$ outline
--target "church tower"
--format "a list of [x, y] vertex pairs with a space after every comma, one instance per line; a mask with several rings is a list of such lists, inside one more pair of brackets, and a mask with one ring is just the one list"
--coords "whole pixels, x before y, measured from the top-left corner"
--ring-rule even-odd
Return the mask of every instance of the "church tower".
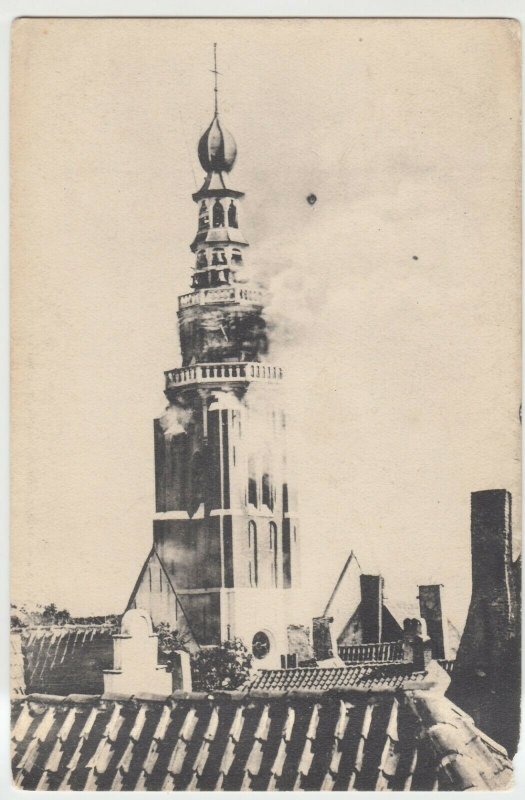
[[287, 626], [290, 621], [290, 590], [297, 585], [299, 570], [298, 528], [293, 487], [289, 483], [286, 450], [286, 420], [281, 401], [283, 370], [270, 361], [265, 316], [265, 292], [251, 277], [248, 242], [242, 232], [240, 210], [243, 193], [226, 185], [236, 159], [236, 143], [219, 116], [216, 69], [214, 117], [198, 143], [198, 158], [206, 175], [202, 187], [192, 196], [197, 208], [197, 230], [190, 248], [193, 255], [191, 291], [179, 297], [178, 318], [183, 365], [165, 372], [165, 393], [169, 404], [164, 415], [154, 422], [156, 505], [152, 549], [128, 605], [148, 609], [155, 624], [164, 621], [189, 631], [198, 645], [210, 645], [239, 636], [263, 666], [278, 666], [288, 651]]

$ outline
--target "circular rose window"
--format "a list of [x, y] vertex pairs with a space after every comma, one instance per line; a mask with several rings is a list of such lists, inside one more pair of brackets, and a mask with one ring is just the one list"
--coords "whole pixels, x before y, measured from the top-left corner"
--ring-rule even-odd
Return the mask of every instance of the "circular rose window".
[[270, 650], [270, 641], [268, 635], [262, 631], [258, 631], [254, 636], [252, 642], [252, 651], [255, 658], [261, 659], [267, 656]]

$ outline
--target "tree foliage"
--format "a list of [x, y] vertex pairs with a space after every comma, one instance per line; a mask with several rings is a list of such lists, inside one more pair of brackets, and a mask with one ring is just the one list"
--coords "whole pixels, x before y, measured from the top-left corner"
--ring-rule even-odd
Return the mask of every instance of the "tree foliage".
[[176, 630], [172, 630], [168, 622], [162, 622], [155, 627], [155, 631], [158, 636], [159, 662], [167, 666], [169, 673], [173, 668], [173, 654], [177, 651], [184, 651], [188, 652], [189, 637]]
[[62, 625], [72, 622], [71, 616], [69, 611], [65, 609], [59, 609], [54, 602], [45, 606], [39, 605], [32, 609], [28, 609], [24, 606], [18, 607], [11, 603], [11, 628], [22, 628], [30, 626], [43, 625]]
[[[190, 659], [193, 689], [199, 691], [234, 690], [244, 684], [250, 673], [253, 658], [240, 639], [236, 638], [219, 646], [206, 647], [190, 654]], [[173, 667], [173, 654], [177, 651], [189, 651], [190, 634], [170, 629], [169, 623], [160, 623], [155, 630], [159, 638], [159, 647], [160, 661], [167, 665], [169, 672]]]
[[55, 603], [50, 604], [45, 606], [42, 613], [42, 619], [41, 621], [43, 625], [63, 625], [69, 623], [71, 620], [71, 615], [69, 611], [65, 609], [59, 610]]
[[121, 619], [120, 615], [115, 614], [80, 617], [73, 617], [67, 609], [59, 609], [54, 602], [44, 606], [38, 604], [30, 608], [24, 605], [11, 604], [11, 628], [23, 628], [37, 626], [53, 626], [70, 624], [79, 625], [107, 626], [113, 631], [117, 632], [120, 628]]
[[243, 685], [249, 676], [253, 658], [241, 640], [237, 638], [215, 647], [203, 648], [192, 656], [192, 681], [194, 690], [201, 691], [234, 690]]

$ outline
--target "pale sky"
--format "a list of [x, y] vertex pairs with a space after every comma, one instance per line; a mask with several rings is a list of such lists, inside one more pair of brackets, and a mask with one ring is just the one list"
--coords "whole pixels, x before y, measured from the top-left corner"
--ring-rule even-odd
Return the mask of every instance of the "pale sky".
[[[484, 20], [24, 20], [16, 24], [13, 49], [13, 481], [12, 595], [14, 603], [56, 603], [79, 615], [122, 611], [151, 544], [154, 495], [152, 419], [164, 410], [163, 371], [179, 364], [176, 297], [188, 289], [197, 212], [190, 195], [204, 178], [196, 156], [197, 139], [212, 117], [212, 42], [218, 42], [222, 119], [237, 141], [239, 156], [229, 184], [247, 193], [240, 224], [250, 243], [254, 272], [265, 275], [273, 292], [272, 312], [277, 325], [271, 362], [286, 366], [294, 432], [291, 452], [298, 466], [305, 616], [321, 613], [346, 556], [354, 548], [364, 570], [385, 575], [387, 597], [404, 600], [415, 597], [417, 583], [443, 582], [454, 620], [463, 622], [470, 592], [470, 491], [491, 488], [509, 488], [519, 513], [520, 210], [519, 205], [519, 48], [517, 22]], [[305, 200], [311, 191], [319, 198], [313, 208]]]

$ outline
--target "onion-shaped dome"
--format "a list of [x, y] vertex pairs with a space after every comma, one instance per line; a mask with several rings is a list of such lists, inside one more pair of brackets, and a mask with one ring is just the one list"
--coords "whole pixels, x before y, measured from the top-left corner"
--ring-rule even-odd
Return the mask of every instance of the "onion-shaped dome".
[[231, 134], [221, 125], [217, 116], [215, 116], [210, 125], [200, 139], [198, 146], [198, 155], [201, 165], [206, 172], [229, 172], [233, 167], [236, 157], [237, 151], [236, 144]]

